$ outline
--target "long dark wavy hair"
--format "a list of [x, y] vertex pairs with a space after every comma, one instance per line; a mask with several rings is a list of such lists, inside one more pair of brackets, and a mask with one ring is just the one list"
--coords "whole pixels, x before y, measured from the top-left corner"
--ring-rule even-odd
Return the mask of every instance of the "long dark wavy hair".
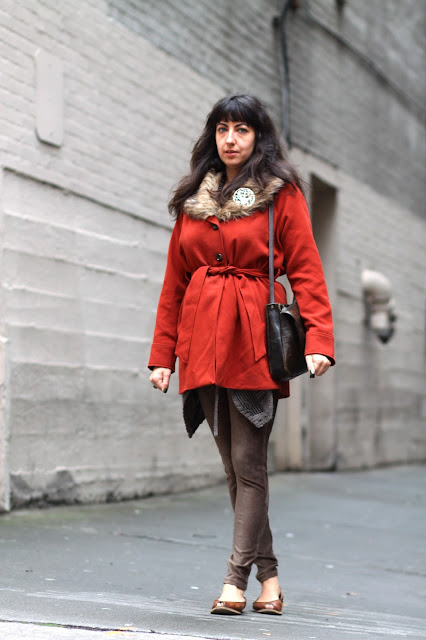
[[228, 200], [232, 193], [250, 179], [254, 181], [259, 189], [263, 189], [271, 178], [276, 177], [281, 178], [285, 183], [302, 188], [300, 178], [295, 168], [290, 164], [273, 122], [261, 101], [252, 95], [241, 94], [224, 97], [216, 103], [207, 118], [203, 132], [193, 148], [190, 165], [190, 173], [181, 179], [168, 206], [170, 214], [174, 217], [178, 217], [187, 198], [195, 194], [208, 171], [225, 172], [226, 167], [219, 157], [216, 144], [216, 125], [223, 121], [241, 122], [253, 127], [255, 132], [255, 143], [253, 153], [235, 177], [224, 185], [219, 192], [211, 194], [221, 206]]

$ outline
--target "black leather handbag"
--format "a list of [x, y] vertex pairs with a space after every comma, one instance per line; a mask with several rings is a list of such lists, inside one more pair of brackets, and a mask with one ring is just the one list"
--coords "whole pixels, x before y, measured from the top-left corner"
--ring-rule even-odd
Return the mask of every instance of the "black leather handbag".
[[273, 379], [278, 382], [288, 381], [308, 371], [304, 355], [305, 343], [305, 330], [296, 299], [290, 304], [275, 303], [274, 284], [274, 218], [273, 203], [269, 204], [269, 275], [270, 301], [266, 308], [267, 352], [270, 372]]

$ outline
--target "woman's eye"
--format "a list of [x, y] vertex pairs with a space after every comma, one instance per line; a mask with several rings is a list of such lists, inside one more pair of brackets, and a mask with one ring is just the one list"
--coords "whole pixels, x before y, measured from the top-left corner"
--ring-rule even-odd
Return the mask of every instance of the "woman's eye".
[[220, 133], [224, 133], [226, 131], [225, 127], [218, 127], [217, 131]]
[[247, 133], [248, 129], [247, 131], [247, 128], [243, 127], [241, 127], [237, 130], [241, 133]]

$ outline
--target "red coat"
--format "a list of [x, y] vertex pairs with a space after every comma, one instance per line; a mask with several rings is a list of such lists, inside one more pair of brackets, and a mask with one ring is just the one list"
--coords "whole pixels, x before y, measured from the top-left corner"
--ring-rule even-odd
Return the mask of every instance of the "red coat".
[[[154, 337], [148, 367], [161, 366], [175, 370], [175, 359], [179, 357], [179, 392], [213, 384], [227, 388], [260, 390], [279, 388], [281, 397], [288, 396], [288, 383], [278, 384], [270, 376], [266, 352], [265, 305], [269, 302], [268, 277], [268, 206], [260, 199], [261, 208], [241, 217], [230, 215], [222, 221], [222, 216], [209, 215], [209, 206], [201, 205], [202, 215], [182, 213], [177, 220], [171, 237], [165, 278], [159, 302]], [[306, 330], [306, 354], [319, 353], [334, 359], [332, 316], [319, 255], [313, 237], [309, 213], [302, 193], [287, 186], [277, 193], [274, 200], [274, 261], [276, 276], [286, 273], [297, 299]], [[285, 291], [281, 284], [275, 283], [276, 302], [286, 302]]]

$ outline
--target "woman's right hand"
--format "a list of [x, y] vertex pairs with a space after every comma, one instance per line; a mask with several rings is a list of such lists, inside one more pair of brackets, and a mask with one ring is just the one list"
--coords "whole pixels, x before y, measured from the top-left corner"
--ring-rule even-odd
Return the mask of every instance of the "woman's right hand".
[[167, 392], [169, 385], [170, 378], [172, 371], [171, 369], [163, 367], [155, 367], [152, 372], [149, 378], [150, 382], [152, 383], [154, 387], [160, 389], [163, 393]]

